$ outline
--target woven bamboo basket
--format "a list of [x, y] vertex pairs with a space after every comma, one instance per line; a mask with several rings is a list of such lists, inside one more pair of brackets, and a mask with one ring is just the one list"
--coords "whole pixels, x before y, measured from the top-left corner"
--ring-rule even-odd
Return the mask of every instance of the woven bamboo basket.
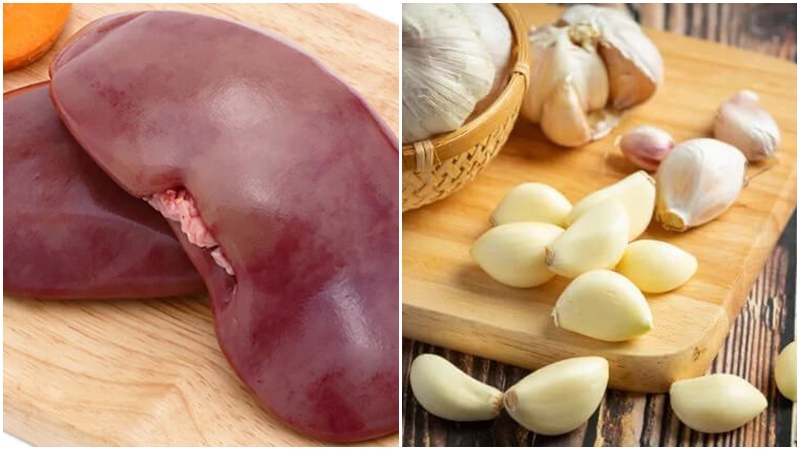
[[522, 19], [510, 4], [496, 4], [509, 21], [514, 41], [512, 52], [513, 65], [508, 83], [493, 104], [479, 115], [455, 131], [411, 144], [402, 146], [403, 190], [403, 212], [415, 209], [445, 198], [466, 185], [495, 157], [507, 140], [515, 122], [528, 85], [529, 71], [529, 55], [527, 31]]

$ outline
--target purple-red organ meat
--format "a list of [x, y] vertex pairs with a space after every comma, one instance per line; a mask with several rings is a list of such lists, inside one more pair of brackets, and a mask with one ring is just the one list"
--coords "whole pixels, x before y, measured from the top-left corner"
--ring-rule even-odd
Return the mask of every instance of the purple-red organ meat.
[[112, 181], [84, 152], [62, 124], [50, 100], [48, 83], [42, 83], [4, 95], [3, 143], [4, 291], [11, 294], [49, 298], [134, 298], [169, 296], [204, 292], [203, 282], [165, 220], [144, 202], [129, 195]]
[[[93, 159], [132, 196], [146, 199], [175, 220], [171, 225], [203, 277], [210, 294], [219, 344], [237, 374], [267, 410], [293, 428], [317, 438], [334, 441], [364, 440], [394, 432], [398, 425], [398, 141], [359, 95], [307, 54], [274, 35], [227, 20], [176, 12], [139, 12], [113, 16], [89, 25], [67, 44], [51, 64], [52, 96], [63, 120]], [[169, 203], [177, 200], [190, 203], [186, 207]]]

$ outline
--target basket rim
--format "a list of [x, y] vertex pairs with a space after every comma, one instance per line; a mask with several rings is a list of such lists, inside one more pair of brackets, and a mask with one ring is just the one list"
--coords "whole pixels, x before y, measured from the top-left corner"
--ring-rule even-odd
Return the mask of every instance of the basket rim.
[[514, 100], [514, 92], [519, 89], [526, 90], [529, 74], [529, 50], [527, 36], [527, 30], [522, 18], [512, 4], [506, 3], [497, 3], [496, 5], [508, 20], [514, 41], [512, 49], [516, 55], [512, 67], [512, 73], [507, 84], [492, 104], [477, 116], [457, 129], [453, 131], [439, 135], [433, 138], [402, 145], [402, 172], [417, 171], [416, 146], [433, 149], [436, 160], [446, 160], [470, 150], [471, 146], [458, 145], [466, 141], [480, 141], [472, 138], [482, 137], [490, 133], [493, 122], [491, 118], [512, 108], [507, 105]]

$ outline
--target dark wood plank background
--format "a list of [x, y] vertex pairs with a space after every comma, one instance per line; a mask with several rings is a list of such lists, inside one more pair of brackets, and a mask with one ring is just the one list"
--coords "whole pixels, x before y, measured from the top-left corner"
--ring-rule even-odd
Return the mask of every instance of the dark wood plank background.
[[[795, 339], [795, 316], [797, 237], [797, 217], [796, 210], [747, 299], [746, 303], [710, 371], [737, 374], [749, 380], [767, 396], [769, 403], [767, 410], [751, 423], [730, 433], [711, 435], [695, 432], [681, 424], [670, 410], [668, 395], [641, 395], [609, 390], [599, 409], [583, 427], [569, 434], [555, 437], [539, 436], [520, 427], [504, 411], [496, 420], [476, 423], [458, 423], [440, 419], [427, 413], [416, 401], [408, 385], [408, 369], [414, 357], [422, 353], [440, 354], [477, 379], [504, 390], [529, 373], [526, 369], [515, 367], [406, 339], [403, 343], [403, 418], [402, 441], [404, 446], [705, 446], [797, 446], [793, 403], [777, 393], [772, 372], [773, 362], [780, 349]], [[720, 42], [790, 60], [796, 62], [796, 4], [615, 4], [611, 7], [625, 9], [644, 26]]]

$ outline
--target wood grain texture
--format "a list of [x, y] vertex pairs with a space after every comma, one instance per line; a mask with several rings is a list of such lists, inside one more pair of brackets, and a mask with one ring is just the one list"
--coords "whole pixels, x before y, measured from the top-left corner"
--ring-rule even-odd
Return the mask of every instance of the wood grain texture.
[[[4, 430], [34, 445], [123, 446], [199, 446], [326, 445], [292, 432], [261, 410], [231, 370], [216, 341], [208, 301], [206, 297], [137, 301], [50, 301], [4, 296]], [[354, 86], [397, 133], [399, 76], [398, 65], [399, 38], [397, 26], [348, 5], [101, 5], [75, 4], [64, 34], [55, 48], [83, 25], [96, 18], [116, 12], [147, 9], [168, 9], [190, 11], [234, 19], [275, 32], [297, 43]], [[33, 65], [4, 75], [4, 91], [47, 79], [47, 66], [57, 49]], [[399, 438], [395, 435], [361, 444], [377, 446], [396, 446]]]
[[[745, 427], [730, 433], [711, 435], [693, 432], [678, 422], [670, 412], [668, 395], [649, 395], [610, 390], [598, 411], [584, 426], [570, 434], [554, 437], [538, 436], [519, 427], [504, 412], [496, 421], [471, 424], [454, 423], [433, 417], [417, 404], [407, 384], [407, 370], [415, 355], [428, 352], [441, 354], [472, 375], [504, 390], [527, 374], [529, 370], [408, 339], [403, 344], [403, 445], [462, 445], [466, 446], [517, 445], [640, 445], [644, 446], [699, 445], [796, 445], [794, 406], [776, 392], [772, 376], [772, 363], [779, 350], [795, 338], [796, 215], [793, 216], [773, 251], [771, 243], [760, 242], [761, 261], [748, 266], [754, 276], [761, 273], [755, 283], [737, 280], [744, 294], [752, 286], [740, 314], [732, 316], [733, 325], [709, 371], [735, 373], [747, 378], [770, 399], [767, 411]], [[652, 33], [667, 60], [665, 88], [651, 102], [635, 111], [622, 125], [621, 130], [643, 123], [661, 123], [680, 140], [708, 132], [718, 100], [706, 105], [706, 97], [711, 94], [724, 98], [733, 88], [728, 82], [742, 81], [739, 66], [752, 77], [746, 82], [761, 93], [780, 86], [780, 76], [771, 77], [764, 59], [756, 55], [728, 53], [731, 49], [710, 44], [682, 48], [681, 43], [690, 42], [678, 36]], [[642, 18], [646, 15], [660, 27], [792, 60], [796, 59], [796, 39], [793, 31], [796, 18], [795, 5], [758, 5], [666, 5], [615, 5]], [[534, 128], [518, 124], [507, 149], [474, 184], [484, 183], [482, 188], [471, 186], [452, 198], [465, 197], [459, 213], [450, 216], [449, 234], [441, 224], [428, 224], [435, 235], [427, 245], [432, 246], [478, 229], [471, 224], [477, 213], [485, 219], [497, 199], [481, 191], [487, 186], [512, 185], [519, 181], [515, 178], [539, 174], [526, 166], [505, 174], [489, 172], [495, 164], [502, 164], [505, 157], [534, 158], [539, 164], [551, 157], [570, 159], [545, 151], [541, 155], [541, 134]], [[781, 97], [789, 97], [786, 107], [768, 106], [774, 114], [784, 111], [787, 115], [783, 124], [790, 133], [784, 137], [793, 152], [796, 139], [796, 69], [792, 69], [783, 89], [772, 89], [771, 94], [779, 103]], [[781, 14], [758, 13], [773, 18], [774, 24], [762, 32], [766, 42], [754, 45], [752, 19], [737, 17], [744, 10], [752, 12], [756, 8], [763, 12], [770, 8], [781, 9]], [[580, 177], [591, 185], [609, 174], [600, 169], [608, 156], [600, 150], [594, 157], [594, 173]], [[713, 35], [702, 29], [702, 15], [710, 7], [725, 18], [713, 23]], [[773, 244], [785, 222], [773, 219], [768, 221]], [[545, 7], [524, 6], [541, 22], [549, 17]], [[461, 279], [485, 286], [489, 281], [474, 281], [483, 274], [478, 271], [465, 274]], [[698, 78], [697, 66], [710, 62], [715, 69]], [[733, 209], [730, 214], [750, 214], [753, 205], [746, 201], [744, 207]], [[725, 266], [739, 266], [734, 261], [723, 258], [718, 271], [731, 270]], [[784, 220], [795, 206], [794, 186], [790, 203], [786, 205]], [[684, 93], [670, 84], [692, 84], [693, 90]], [[442, 259], [424, 266], [430, 273], [447, 260]], [[567, 194], [575, 188], [569, 177], [562, 177]], [[494, 340], [474, 334], [469, 339], [485, 339], [485, 346], [497, 345]], [[618, 160], [607, 172], [621, 171], [626, 164]], [[687, 23], [695, 23], [694, 32], [683, 30]], [[671, 64], [669, 60], [684, 59], [691, 60]], [[682, 107], [688, 100], [692, 101], [691, 107]], [[722, 279], [726, 276], [719, 273], [712, 276]], [[713, 247], [711, 235], [706, 246]], [[405, 214], [404, 226], [411, 216]], [[404, 246], [408, 243], [404, 228]], [[450, 211], [445, 205], [436, 207]]]

